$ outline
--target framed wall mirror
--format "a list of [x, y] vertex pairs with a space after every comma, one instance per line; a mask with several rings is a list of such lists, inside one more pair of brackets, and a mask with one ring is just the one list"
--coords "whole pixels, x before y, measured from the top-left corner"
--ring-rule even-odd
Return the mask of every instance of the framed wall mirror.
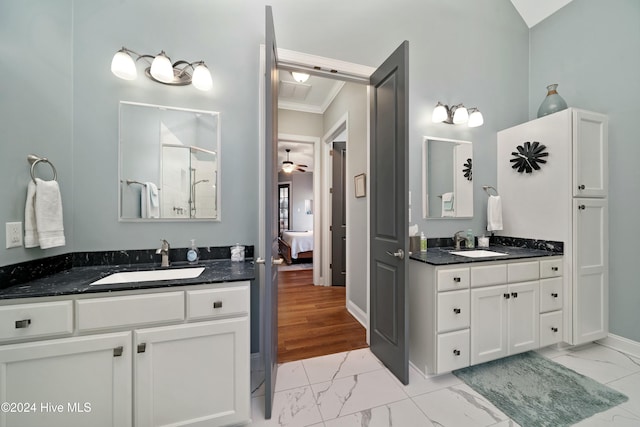
[[119, 214], [121, 221], [167, 221], [220, 220], [220, 120], [218, 112], [186, 109], [128, 102], [120, 102], [119, 123]]
[[422, 161], [422, 202], [423, 218], [444, 218], [448, 219], [457, 218], [473, 218], [473, 149], [472, 142], [425, 136], [423, 140]]

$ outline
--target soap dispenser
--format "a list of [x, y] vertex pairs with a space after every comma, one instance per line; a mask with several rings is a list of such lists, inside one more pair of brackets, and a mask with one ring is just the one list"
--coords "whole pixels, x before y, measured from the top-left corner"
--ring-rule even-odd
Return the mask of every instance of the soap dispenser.
[[465, 246], [468, 249], [473, 249], [475, 246], [475, 240], [474, 235], [471, 228], [467, 230]]
[[191, 247], [188, 249], [187, 254], [187, 261], [191, 264], [195, 264], [198, 262], [199, 258], [199, 251], [195, 243], [195, 239], [191, 239]]

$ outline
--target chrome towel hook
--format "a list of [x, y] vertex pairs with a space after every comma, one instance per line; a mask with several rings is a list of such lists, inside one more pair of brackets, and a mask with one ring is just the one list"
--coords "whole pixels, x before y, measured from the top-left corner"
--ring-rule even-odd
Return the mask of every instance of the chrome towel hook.
[[34, 172], [35, 170], [35, 166], [40, 162], [48, 163], [52, 169], [53, 173], [53, 180], [57, 182], [57, 172], [55, 167], [47, 158], [36, 156], [38, 155], [30, 154], [27, 157], [28, 162], [31, 164], [30, 174], [33, 181], [35, 184], [35, 176]]
[[499, 194], [495, 188], [491, 186], [484, 185], [483, 187], [482, 185], [483, 190], [490, 196], [492, 196], [490, 190], [492, 190], [495, 192], [494, 196], [498, 196]]

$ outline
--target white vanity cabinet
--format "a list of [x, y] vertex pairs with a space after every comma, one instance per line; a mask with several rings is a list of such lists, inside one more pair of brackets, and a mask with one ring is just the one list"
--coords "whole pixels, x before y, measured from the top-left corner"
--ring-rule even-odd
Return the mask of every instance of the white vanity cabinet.
[[91, 427], [125, 427], [131, 425], [132, 407], [132, 391], [131, 332], [112, 333], [5, 345], [0, 346], [0, 402], [9, 402], [9, 411], [0, 411], [0, 427], [38, 426]]
[[[0, 426], [44, 425], [51, 426], [166, 426], [170, 425], [217, 426], [239, 425], [250, 420], [250, 366], [249, 285], [247, 281], [214, 285], [202, 285], [73, 296], [35, 304], [31, 300], [15, 301], [0, 307], [0, 321], [12, 323], [25, 320], [24, 307], [41, 304], [63, 304], [75, 320], [67, 338], [26, 341], [27, 335], [0, 347], [0, 400], [11, 402], [50, 402], [64, 405], [64, 413], [39, 411], [33, 415], [0, 413]], [[81, 410], [86, 402], [90, 411], [71, 413], [67, 405], [78, 405]], [[58, 308], [52, 312], [59, 318], [63, 317]], [[23, 329], [37, 325], [34, 319], [29, 326]], [[8, 317], [4, 313], [12, 313], [18, 316]]]
[[[498, 132], [497, 155], [497, 181], [498, 191], [503, 200], [503, 235], [525, 238], [564, 242], [563, 286], [565, 297], [563, 301], [564, 321], [562, 330], [563, 340], [574, 346], [606, 337], [608, 333], [608, 140], [608, 119], [605, 115], [578, 109], [568, 109]], [[519, 173], [511, 167], [514, 152], [527, 141], [545, 145], [548, 155], [538, 171]]]
[[555, 257], [436, 266], [413, 260], [409, 266], [410, 362], [424, 374], [442, 373], [552, 344], [560, 341], [563, 321], [562, 302], [562, 256]]

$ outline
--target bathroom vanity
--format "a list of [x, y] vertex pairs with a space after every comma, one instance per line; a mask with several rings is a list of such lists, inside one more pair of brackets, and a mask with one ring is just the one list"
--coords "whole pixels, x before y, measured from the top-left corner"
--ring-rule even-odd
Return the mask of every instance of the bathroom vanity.
[[497, 246], [490, 249], [507, 255], [485, 258], [467, 258], [451, 254], [443, 248], [431, 248], [425, 253], [413, 255], [409, 265], [410, 362], [423, 374], [438, 374], [550, 345], [562, 341], [563, 311], [562, 256], [550, 251]]
[[222, 426], [242, 424], [250, 420], [250, 281], [253, 277], [253, 263], [232, 263], [228, 260], [205, 263], [205, 270], [200, 277], [184, 280], [92, 286], [85, 279], [93, 269], [57, 273], [51, 280], [66, 283], [52, 290], [46, 286], [47, 278], [0, 291], [0, 401], [16, 406], [0, 413], [0, 425], [95, 426], [131, 426], [192, 425]]

